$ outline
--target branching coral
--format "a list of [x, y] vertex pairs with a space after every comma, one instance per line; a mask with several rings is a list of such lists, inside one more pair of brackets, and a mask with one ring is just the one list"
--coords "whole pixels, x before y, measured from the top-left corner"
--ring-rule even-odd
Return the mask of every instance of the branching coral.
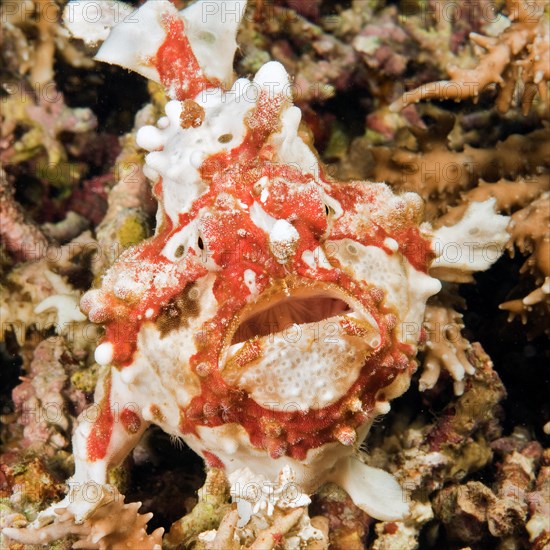
[[[289, 532], [295, 528], [306, 511], [302, 508], [297, 508], [285, 513], [276, 514], [273, 518], [273, 522], [258, 533], [246, 547], [252, 550], [271, 550], [277, 547], [283, 539], [288, 538]], [[202, 537], [201, 541], [206, 542], [205, 546], [206, 550], [237, 550], [242, 547], [240, 540], [236, 533], [239, 516], [237, 510], [231, 510], [223, 518], [219, 528], [216, 533], [205, 533]], [[302, 541], [298, 537], [298, 544]]]
[[469, 203], [484, 200], [493, 196], [497, 202], [497, 207], [500, 211], [513, 212], [510, 228], [510, 239], [507, 246], [512, 257], [517, 251], [528, 257], [521, 269], [521, 273], [528, 273], [533, 277], [536, 287], [522, 298], [511, 300], [501, 304], [500, 308], [510, 312], [511, 318], [518, 315], [525, 324], [528, 316], [532, 317], [539, 329], [546, 330], [550, 306], [549, 300], [550, 286], [550, 199], [548, 192], [550, 185], [550, 178], [547, 172], [527, 178], [520, 178], [515, 181], [503, 180], [493, 183], [482, 182], [476, 187], [462, 194], [462, 202], [459, 206], [453, 207], [436, 221], [440, 225], [454, 224], [460, 218]]
[[[478, 32], [487, 21], [487, 14], [491, 12], [492, 7], [489, 0], [476, 0], [467, 4], [459, 5], [449, 0], [433, 0], [419, 5], [409, 4], [408, 8], [412, 13], [405, 13], [400, 20], [404, 29], [417, 43], [417, 55], [413, 58], [415, 62], [429, 66], [435, 63], [439, 71], [444, 72], [449, 64], [457, 61], [457, 57], [461, 60], [469, 54], [468, 48], [464, 48], [464, 41], [470, 32]], [[416, 81], [422, 77], [422, 72], [410, 76]]]
[[54, 81], [55, 54], [58, 53], [76, 67], [91, 68], [95, 64], [90, 58], [78, 50], [68, 39], [68, 33], [58, 24], [62, 0], [22, 0], [19, 2], [7, 3], [3, 6], [1, 19], [2, 33], [2, 53], [3, 69], [14, 74], [18, 74], [24, 77], [39, 95], [44, 87]]
[[442, 369], [448, 371], [455, 382], [455, 394], [462, 394], [464, 387], [464, 380], [465, 374], [473, 374], [474, 368], [468, 359], [467, 353], [472, 345], [461, 335], [461, 331], [464, 327], [462, 320], [462, 316], [451, 307], [434, 300], [427, 307], [424, 322], [424, 328], [427, 334], [423, 364], [423, 371], [419, 383], [421, 391], [433, 388], [439, 377]]
[[469, 204], [494, 198], [499, 212], [512, 213], [511, 236], [507, 246], [512, 256], [516, 250], [523, 254], [531, 254], [529, 259], [522, 269], [522, 274], [530, 274], [534, 282], [526, 280], [517, 292], [526, 292], [528, 297], [507, 301], [502, 307], [526, 322], [528, 314], [534, 322], [534, 334], [545, 329], [547, 316], [548, 238], [548, 199], [545, 193], [550, 187], [548, 172], [550, 166], [549, 147], [550, 134], [547, 128], [536, 130], [527, 135], [512, 134], [492, 147], [474, 147], [466, 144], [459, 150], [454, 150], [447, 142], [454, 118], [430, 107], [426, 112], [436, 119], [438, 126], [427, 129], [413, 128], [414, 142], [407, 141], [401, 146], [371, 146], [366, 138], [358, 138], [351, 150], [349, 158], [345, 158], [338, 164], [338, 173], [345, 177], [366, 176], [389, 182], [395, 189], [418, 192], [427, 203], [427, 216], [437, 228], [456, 224], [463, 216]]
[[[96, 498], [104, 504], [93, 514], [80, 524], [75, 524], [74, 515], [61, 507], [57, 510], [58, 518], [56, 523], [41, 529], [39, 539], [43, 544], [70, 536], [76, 538], [73, 548], [83, 549], [116, 550], [127, 548], [146, 550], [160, 550], [163, 531], [162, 527], [149, 534], [146, 530], [146, 526], [152, 514], [138, 514], [141, 503], [124, 504], [124, 497], [112, 486], [108, 492], [95, 484], [79, 488], [86, 491], [90, 498]], [[22, 542], [26, 544], [36, 542], [36, 535], [32, 529], [28, 529], [28, 539]], [[6, 529], [5, 534], [9, 536], [10, 529]]]
[[[497, 210], [508, 213], [516, 212], [528, 206], [534, 201], [543, 196], [544, 192], [550, 189], [550, 174], [545, 173], [521, 177], [515, 180], [501, 179], [493, 183], [480, 180], [478, 186], [461, 194], [461, 203], [448, 209], [446, 213], [437, 218], [437, 226], [452, 225], [459, 221], [471, 202], [482, 202], [490, 198], [495, 198]], [[522, 223], [516, 215], [516, 220], [510, 229], [517, 227], [518, 222]], [[542, 229], [544, 223], [536, 226]], [[533, 230], [535, 226], [531, 226], [527, 231]]]
[[[367, 137], [356, 138], [350, 147], [349, 158], [344, 157], [332, 167], [340, 177], [353, 179], [367, 177], [380, 181], [386, 181], [395, 189], [401, 191], [415, 191], [426, 201], [426, 216], [437, 226], [456, 223], [470, 202], [480, 201], [493, 196], [498, 199], [498, 207], [507, 212], [526, 205], [548, 188], [548, 170], [550, 166], [550, 131], [546, 128], [539, 129], [525, 135], [512, 134], [490, 147], [482, 147], [463, 144], [458, 150], [450, 145], [450, 134], [455, 124], [455, 116], [429, 106], [424, 114], [433, 121], [426, 127], [410, 127], [397, 145], [373, 145]], [[489, 184], [493, 187], [485, 187], [483, 179], [494, 183], [500, 179], [515, 180], [518, 177], [519, 186]], [[529, 181], [522, 185], [522, 178]], [[458, 209], [453, 208], [458, 202]]]
[[70, 340], [73, 351], [81, 356], [86, 353], [97, 337], [97, 331], [88, 322], [77, 306], [81, 292], [73, 287], [67, 277], [84, 269], [79, 263], [84, 257], [89, 259], [97, 250], [97, 245], [88, 232], [84, 233], [63, 247], [51, 246], [44, 251], [40, 260], [19, 265], [11, 271], [1, 285], [0, 314], [2, 325], [0, 333], [0, 341], [3, 340], [5, 331], [12, 331], [19, 343], [23, 344], [29, 330], [34, 329], [43, 333], [52, 327], [57, 334], [66, 336]]
[[284, 509], [278, 508], [274, 490], [265, 495], [268, 503], [276, 509], [267, 521], [259, 519], [243, 527], [238, 510], [230, 504], [229, 484], [224, 472], [214, 468], [208, 470], [206, 483], [199, 493], [199, 502], [189, 514], [173, 524], [163, 543], [167, 549], [186, 547], [204, 548], [208, 550], [220, 550], [246, 548], [261, 550], [274, 548], [284, 540], [287, 547], [305, 547], [309, 550], [325, 550], [327, 546], [327, 536], [328, 526], [324, 518], [317, 516], [309, 519], [303, 507]]
[[546, 310], [546, 318], [550, 308], [550, 197], [549, 193], [544, 193], [537, 200], [515, 213], [512, 217], [510, 246], [516, 246], [522, 254], [529, 254], [528, 258], [522, 268], [523, 272], [528, 271], [534, 275], [536, 281], [540, 286], [522, 299], [510, 301], [502, 304], [501, 308], [509, 311], [514, 315], [520, 315], [525, 320], [525, 314], [538, 304]]
[[544, 1], [529, 2], [525, 0], [507, 0], [508, 15], [513, 22], [500, 35], [493, 37], [470, 33], [470, 41], [487, 51], [480, 58], [477, 67], [473, 69], [464, 69], [453, 66], [446, 68], [452, 79], [425, 84], [411, 91], [406, 92], [401, 98], [392, 104], [392, 108], [397, 110], [421, 100], [430, 98], [462, 100], [469, 98], [477, 98], [482, 91], [492, 84], [498, 84], [497, 108], [502, 112], [506, 112], [513, 103], [517, 85], [521, 84], [519, 101], [525, 114], [529, 111], [535, 95], [538, 92], [542, 101], [548, 105], [548, 82], [550, 78], [550, 38], [548, 21], [544, 11]]
[[[487, 148], [473, 147], [465, 145], [462, 151], [452, 151], [447, 144], [445, 138], [452, 125], [451, 120], [442, 120], [438, 131], [415, 130], [417, 145], [417, 149], [388, 147], [382, 146], [367, 148], [374, 158], [374, 164], [369, 176], [377, 180], [389, 182], [396, 189], [418, 192], [428, 204], [427, 217], [435, 220], [447, 210], [449, 204], [456, 201], [460, 193], [476, 186], [480, 179], [516, 178], [521, 175], [535, 173], [549, 168], [548, 146], [550, 139], [550, 131], [546, 129], [538, 130], [527, 135], [512, 135], [492, 147]], [[544, 188], [545, 177], [543, 175], [539, 189]]]

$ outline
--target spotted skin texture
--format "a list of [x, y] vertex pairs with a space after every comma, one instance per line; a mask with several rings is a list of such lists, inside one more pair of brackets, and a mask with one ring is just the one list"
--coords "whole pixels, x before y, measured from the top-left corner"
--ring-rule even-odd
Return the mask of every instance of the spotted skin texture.
[[[122, 369], [131, 364], [137, 345], [137, 337], [142, 324], [157, 321], [161, 339], [166, 331], [162, 318], [169, 307], [190, 283], [206, 276], [204, 264], [205, 250], [191, 247], [176, 265], [163, 258], [158, 252], [190, 221], [199, 219], [208, 256], [217, 266], [213, 291], [219, 311], [198, 328], [188, 367], [196, 375], [198, 365], [209, 374], [200, 377], [201, 392], [181, 411], [180, 433], [194, 433], [196, 426], [218, 426], [225, 423], [237, 423], [246, 429], [254, 445], [269, 452], [274, 458], [286, 453], [300, 460], [310, 448], [335, 440], [335, 433], [342, 424], [357, 428], [373, 408], [377, 391], [389, 384], [401, 373], [414, 371], [414, 348], [398, 341], [394, 327], [390, 328], [385, 320], [396, 312], [379, 300], [384, 295], [366, 281], [355, 280], [348, 269], [329, 257], [330, 265], [313, 270], [303, 261], [303, 252], [324, 248], [324, 243], [347, 238], [364, 245], [384, 248], [384, 239], [395, 237], [401, 249], [411, 253], [403, 258], [425, 271], [432, 257], [429, 243], [421, 234], [413, 219], [404, 219], [397, 231], [391, 233], [382, 226], [365, 223], [365, 231], [350, 232], [346, 219], [331, 222], [322, 199], [324, 193], [344, 202], [348, 213], [353, 213], [357, 205], [382, 203], [390, 193], [385, 186], [356, 183], [345, 184], [323, 181], [323, 185], [312, 185], [304, 175], [287, 167], [272, 167], [264, 161], [263, 143], [251, 130], [246, 149], [233, 151], [231, 155], [247, 161], [234, 170], [229, 160], [226, 169], [210, 178], [208, 192], [198, 199], [190, 212], [180, 216], [180, 226], [172, 228], [165, 221], [165, 230], [141, 245], [123, 254], [106, 278], [100, 294], [101, 309], [95, 304], [90, 310], [85, 299], [82, 307], [92, 312], [92, 320], [103, 320], [107, 328], [106, 339], [114, 344], [114, 368]], [[365, 364], [360, 376], [341, 399], [321, 411], [298, 411], [287, 413], [271, 410], [253, 401], [240, 389], [226, 384], [220, 371], [219, 359], [234, 321], [251, 299], [251, 291], [244, 283], [246, 270], [255, 272], [258, 296], [268, 289], [290, 284], [307, 287], [311, 282], [334, 285], [345, 294], [350, 293], [376, 320], [383, 338], [375, 354]], [[248, 210], [257, 199], [254, 184], [266, 175], [269, 180], [270, 198], [262, 207], [273, 218], [291, 220], [300, 235], [298, 248], [287, 265], [279, 264], [269, 250], [268, 235], [252, 222]], [[126, 278], [134, 271], [139, 272], [136, 278], [148, 278], [147, 290], [138, 298], [120, 298], [109, 287], [109, 282], [122, 272]], [[265, 434], [258, 419], [269, 419], [281, 426], [276, 435]], [[173, 274], [174, 286], [158, 288], [153, 279], [167, 273]], [[361, 401], [361, 411], [350, 410], [349, 402]], [[230, 414], [222, 414], [223, 405], [230, 410]], [[155, 312], [145, 320], [147, 310]]]
[[[125, 395], [138, 402], [143, 418], [132, 418], [131, 425], [142, 427], [153, 421], [175, 436], [201, 438], [198, 429], [235, 425], [245, 430], [251, 446], [274, 460], [286, 456], [298, 461], [306, 460], [308, 452], [331, 442], [350, 447], [357, 441], [357, 432], [376, 415], [377, 401], [387, 399], [382, 390], [401, 378], [408, 380], [415, 369], [415, 342], [405, 341], [398, 335], [403, 313], [384, 289], [356, 274], [353, 264], [343, 262], [337, 253], [348, 241], [370, 250], [374, 247], [427, 278], [426, 272], [434, 256], [428, 236], [421, 231], [422, 207], [416, 196], [395, 197], [386, 185], [363, 182], [343, 183], [329, 180], [318, 163], [316, 175], [293, 163], [278, 162], [278, 152], [272, 136], [284, 131], [282, 119], [291, 102], [286, 95], [263, 89], [244, 117], [245, 132], [237, 146], [224, 148], [203, 158], [198, 171], [205, 190], [176, 219], [162, 214], [156, 236], [123, 253], [104, 278], [102, 288], [88, 293], [81, 304], [92, 320], [106, 325], [104, 344], [110, 345], [112, 369], [123, 374], [113, 384], [124, 378], [124, 369], [138, 368], [141, 379], [153, 370], [151, 383], [158, 384], [154, 402], [128, 382], [123, 388], [111, 390], [111, 401]], [[238, 382], [241, 372], [262, 362], [266, 336], [249, 339], [232, 360], [224, 360], [240, 322], [265, 303], [276, 302], [281, 296], [324, 295], [352, 304], [372, 321], [367, 330], [345, 315], [337, 318], [337, 333], [353, 340], [374, 329], [379, 334], [374, 348], [363, 354], [362, 366], [344, 390], [323, 406], [289, 407], [256, 401]], [[166, 38], [154, 60], [163, 84], [172, 90], [182, 105], [179, 121], [184, 130], [202, 126], [206, 111], [190, 98], [216, 82], [208, 82], [195, 61], [180, 20], [165, 18]], [[258, 205], [269, 220], [284, 220], [292, 229], [294, 240], [277, 256], [270, 233], [251, 213]], [[103, 432], [103, 444], [88, 445], [87, 461], [110, 460], [109, 446], [105, 444], [113, 432], [101, 414], [91, 431], [95, 440]], [[185, 350], [175, 346], [173, 352], [154, 359], [155, 338], [160, 342], [186, 328], [191, 335]], [[172, 241], [194, 224], [197, 229], [194, 241], [179, 245], [171, 257], [166, 251]], [[180, 380], [191, 385], [183, 388], [184, 399], [176, 397], [178, 416], [163, 408], [163, 401], [173, 401]], [[207, 444], [200, 450], [209, 463], [223, 464], [223, 460]], [[165, 199], [162, 175], [152, 185], [162, 210]], [[190, 111], [199, 114], [191, 125], [186, 119]], [[218, 142], [229, 142], [233, 135], [225, 133]], [[205, 317], [199, 312], [209, 310], [213, 313]], [[146, 330], [147, 342], [139, 337]]]

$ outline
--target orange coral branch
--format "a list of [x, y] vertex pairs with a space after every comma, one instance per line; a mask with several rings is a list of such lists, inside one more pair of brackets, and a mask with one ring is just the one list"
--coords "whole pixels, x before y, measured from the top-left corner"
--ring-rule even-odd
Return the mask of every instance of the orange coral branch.
[[512, 255], [515, 247], [523, 254], [529, 255], [521, 270], [523, 272], [529, 271], [535, 275], [537, 281], [540, 286], [521, 299], [512, 300], [501, 304], [500, 308], [510, 312], [510, 317], [520, 316], [523, 322], [527, 322], [527, 314], [533, 311], [534, 306], [538, 306], [543, 320], [542, 324], [546, 332], [550, 331], [547, 321], [550, 316], [550, 193], [543, 194], [535, 201], [512, 216], [512, 221], [510, 225], [510, 235], [509, 249]]
[[524, 254], [530, 253], [531, 255], [522, 269], [541, 274], [544, 278], [550, 276], [550, 193], [544, 193], [541, 197], [532, 203], [527, 207], [515, 213], [512, 217], [512, 222], [510, 228], [511, 237], [510, 241]]
[[489, 86], [495, 84], [500, 86], [496, 102], [498, 110], [505, 113], [510, 108], [517, 85], [520, 81], [524, 84], [520, 100], [524, 114], [528, 112], [535, 94], [538, 92], [544, 102], [548, 102], [548, 80], [550, 80], [550, 43], [548, 22], [544, 16], [544, 1], [529, 2], [525, 0], [507, 0], [507, 8], [512, 24], [497, 37], [490, 37], [472, 33], [469, 40], [487, 52], [480, 56], [478, 64], [474, 69], [465, 69], [450, 65], [447, 70], [450, 79], [423, 84], [414, 90], [405, 93], [389, 107], [395, 111], [425, 99], [455, 100], [459, 101], [469, 98], [476, 100], [481, 92]]
[[[436, 132], [426, 132], [417, 130], [418, 151], [413, 151], [406, 148], [373, 147], [369, 149], [375, 160], [373, 171], [369, 176], [376, 181], [385, 181], [395, 189], [401, 191], [412, 191], [418, 193], [426, 203], [426, 215], [428, 219], [435, 219], [445, 211], [449, 203], [456, 198], [459, 193], [474, 187], [480, 179], [515, 178], [521, 174], [532, 173], [550, 165], [547, 152], [550, 141], [550, 131], [546, 129], [537, 130], [527, 135], [511, 135], [506, 140], [497, 143], [494, 147], [478, 148], [465, 145], [462, 151], [454, 151], [449, 148], [445, 140], [446, 128], [442, 128]], [[446, 122], [442, 121], [441, 126], [445, 126]]]
[[[142, 503], [134, 503], [124, 504], [124, 497], [113, 486], [106, 496], [108, 501], [102, 505], [81, 525], [75, 525], [73, 514], [65, 509], [56, 509], [59, 516], [55, 523], [36, 529], [5, 529], [5, 534], [9, 537], [24, 544], [30, 544], [38, 540], [45, 544], [72, 535], [78, 538], [72, 548], [105, 550], [115, 548], [138, 548], [142, 550], [160, 550], [164, 530], [160, 528], [148, 535], [145, 528], [152, 514], [137, 514]], [[90, 485], [91, 491], [95, 488]], [[106, 491], [102, 486], [101, 491]]]
[[296, 524], [304, 513], [305, 508], [296, 508], [284, 515], [278, 517], [271, 526], [260, 532], [257, 538], [249, 548], [249, 550], [270, 550], [276, 547], [285, 534], [289, 532]]
[[481, 180], [478, 186], [462, 194], [462, 203], [449, 209], [447, 213], [437, 219], [435, 223], [436, 227], [448, 225], [453, 225], [459, 221], [471, 202], [482, 202], [492, 197], [496, 199], [496, 207], [499, 212], [509, 213], [518, 208], [523, 208], [539, 197], [544, 191], [550, 189], [550, 174], [542, 174], [530, 177], [521, 177], [514, 181], [502, 179], [494, 183], [489, 183]]
[[423, 372], [419, 382], [421, 390], [433, 388], [439, 377], [441, 369], [447, 370], [453, 379], [456, 394], [461, 395], [464, 390], [464, 374], [473, 374], [474, 369], [467, 356], [467, 352], [471, 349], [471, 343], [460, 334], [464, 326], [461, 315], [451, 307], [442, 303], [438, 300], [434, 300], [426, 309], [424, 327], [428, 334], [423, 365]]
[[[470, 203], [483, 201], [491, 197], [495, 198], [498, 211], [510, 212], [517, 210], [512, 216], [509, 228], [510, 237], [507, 247], [512, 257], [516, 249], [528, 257], [521, 270], [522, 273], [529, 272], [534, 275], [537, 286], [524, 297], [508, 301], [500, 305], [501, 309], [509, 311], [511, 320], [518, 315], [525, 324], [529, 313], [531, 317], [542, 316], [536, 324], [546, 326], [550, 311], [550, 197], [548, 193], [550, 189], [550, 174], [545, 173], [527, 178], [519, 178], [514, 181], [502, 179], [494, 183], [480, 182], [479, 186], [462, 194], [462, 200], [460, 205], [450, 208], [447, 213], [437, 219], [434, 224], [438, 227], [455, 224], [460, 220]], [[534, 305], [538, 307], [537, 315], [532, 314]]]
[[240, 545], [239, 542], [234, 539], [235, 532], [239, 518], [238, 511], [234, 509], [228, 512], [223, 518], [217, 531], [214, 540], [206, 544], [206, 550], [239, 550]]

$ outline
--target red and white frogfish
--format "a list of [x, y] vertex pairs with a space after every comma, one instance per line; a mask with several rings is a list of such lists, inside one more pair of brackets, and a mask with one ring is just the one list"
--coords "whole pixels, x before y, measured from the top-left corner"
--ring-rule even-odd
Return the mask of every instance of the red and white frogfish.
[[[128, 10], [116, 25], [106, 16], [97, 27], [84, 20], [83, 2], [73, 2], [68, 24], [73, 33], [105, 40], [95, 58], [126, 67], [162, 84], [171, 98], [156, 125], [140, 128], [136, 143], [148, 151], [144, 168], [159, 204], [155, 236], [123, 252], [104, 276], [100, 288], [85, 293], [80, 306], [93, 322], [104, 324], [106, 334], [94, 353], [97, 363], [110, 366], [95, 392], [99, 411], [93, 421], [81, 418], [72, 441], [76, 468], [67, 502], [52, 506], [67, 506], [81, 523], [98, 505], [80, 497], [79, 487], [88, 482], [106, 484], [108, 471], [129, 454], [152, 423], [181, 440], [203, 457], [208, 467], [223, 468], [232, 485], [242, 524], [259, 508], [237, 489], [251, 480], [291, 480], [303, 493], [293, 504], [301, 507], [321, 485], [330, 480], [346, 490], [356, 505], [378, 520], [391, 520], [406, 517], [408, 504], [398, 483], [389, 473], [363, 464], [357, 452], [375, 418], [388, 412], [391, 400], [406, 391], [418, 364], [415, 360], [427, 298], [439, 292], [442, 283], [429, 273], [432, 267], [470, 272], [488, 267], [478, 255], [454, 262], [437, 261], [434, 243], [439, 239], [461, 243], [464, 226], [476, 226], [485, 240], [506, 241], [506, 218], [494, 215], [491, 201], [477, 205], [457, 231], [437, 234], [423, 220], [423, 202], [415, 193], [394, 194], [386, 184], [364, 181], [338, 182], [328, 176], [313, 150], [301, 139], [299, 107], [293, 106], [291, 80], [280, 62], [267, 62], [252, 79], [233, 79], [232, 61], [236, 47], [235, 34], [245, 8], [245, 1], [200, 1], [180, 12], [167, 0], [150, 0], [137, 10]], [[47, 510], [37, 521], [43, 525], [56, 516]]]

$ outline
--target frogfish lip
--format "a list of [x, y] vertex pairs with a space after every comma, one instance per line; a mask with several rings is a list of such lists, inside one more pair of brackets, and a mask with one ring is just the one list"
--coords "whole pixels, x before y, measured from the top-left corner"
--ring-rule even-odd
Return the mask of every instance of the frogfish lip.
[[[226, 382], [244, 389], [256, 400], [291, 399], [300, 407], [326, 406], [343, 395], [359, 375], [366, 360], [381, 344], [381, 334], [377, 322], [357, 298], [340, 286], [330, 283], [297, 279], [282, 279], [275, 282], [253, 302], [244, 307], [227, 331], [219, 361], [222, 376]], [[313, 378], [309, 387], [304, 387], [304, 376]]]

